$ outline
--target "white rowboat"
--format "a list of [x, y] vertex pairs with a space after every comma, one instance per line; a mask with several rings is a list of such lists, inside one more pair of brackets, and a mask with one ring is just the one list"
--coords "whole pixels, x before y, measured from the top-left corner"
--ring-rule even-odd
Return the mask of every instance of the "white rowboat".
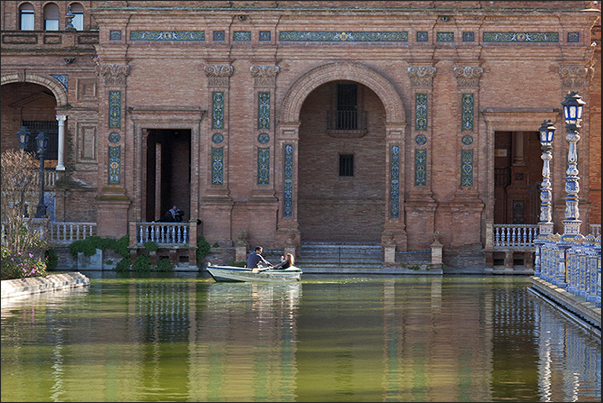
[[260, 269], [260, 271], [253, 272], [251, 268], [230, 266], [222, 266], [212, 265], [208, 263], [207, 270], [216, 282], [287, 282], [300, 281], [301, 279], [302, 270], [297, 267], [293, 266], [286, 269]]

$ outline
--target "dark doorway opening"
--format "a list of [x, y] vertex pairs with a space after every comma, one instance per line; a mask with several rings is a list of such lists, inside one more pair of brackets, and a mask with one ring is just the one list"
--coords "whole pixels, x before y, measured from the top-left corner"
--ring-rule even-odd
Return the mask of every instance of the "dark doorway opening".
[[542, 180], [542, 168], [541, 147], [538, 132], [496, 132], [495, 139], [495, 193], [494, 224], [535, 224], [539, 222], [540, 206], [540, 188]]
[[145, 217], [146, 221], [157, 221], [175, 204], [185, 213], [183, 221], [188, 221], [190, 217], [191, 154], [190, 150], [191, 142], [191, 131], [187, 129], [148, 129], [146, 157], [146, 210]]

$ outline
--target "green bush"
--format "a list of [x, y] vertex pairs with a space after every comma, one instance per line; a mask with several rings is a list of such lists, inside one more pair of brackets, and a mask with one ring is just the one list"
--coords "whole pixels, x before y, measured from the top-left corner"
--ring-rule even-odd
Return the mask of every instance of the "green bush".
[[209, 254], [210, 250], [210, 245], [205, 239], [203, 236], [198, 236], [197, 239], [197, 245], [196, 258], [198, 263], [196, 264], [200, 265], [203, 259]]
[[116, 265], [115, 270], [119, 272], [126, 272], [130, 271], [130, 262], [129, 257], [123, 257]]
[[118, 254], [124, 258], [129, 258], [129, 234], [126, 234], [121, 238], [116, 241], [116, 245], [115, 250]]
[[160, 272], [172, 272], [175, 266], [171, 263], [169, 258], [161, 258], [158, 262], [156, 266], [156, 270]]
[[148, 242], [144, 242], [143, 246], [144, 246], [146, 250], [151, 251], [157, 251], [159, 247], [157, 243], [153, 241], [146, 241]]
[[96, 252], [96, 245], [89, 240], [90, 238], [83, 240], [79, 240], [72, 242], [69, 246], [69, 250], [71, 254], [76, 258], [80, 252], [87, 256], [93, 256]]
[[54, 248], [51, 248], [47, 250], [46, 255], [46, 270], [49, 271], [55, 270], [58, 265], [58, 257]]
[[142, 254], [137, 256], [132, 266], [133, 270], [137, 272], [147, 272], [151, 271], [150, 258], [148, 255]]

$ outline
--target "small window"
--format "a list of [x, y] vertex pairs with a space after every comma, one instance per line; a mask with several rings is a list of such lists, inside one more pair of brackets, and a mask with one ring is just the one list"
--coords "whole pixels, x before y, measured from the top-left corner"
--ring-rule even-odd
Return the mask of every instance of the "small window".
[[350, 177], [354, 176], [354, 155], [340, 155], [339, 164], [339, 176], [342, 177]]
[[74, 15], [74, 17], [72, 20], [72, 24], [75, 29], [79, 31], [83, 31], [84, 29], [84, 9], [82, 5], [78, 3], [72, 3], [71, 6], [71, 10]]
[[44, 29], [48, 31], [59, 31], [59, 6], [53, 3], [48, 3], [44, 8], [44, 25], [45, 23]]
[[20, 6], [20, 30], [27, 31], [34, 31], [34, 22], [35, 18], [34, 7], [29, 3], [25, 3]]

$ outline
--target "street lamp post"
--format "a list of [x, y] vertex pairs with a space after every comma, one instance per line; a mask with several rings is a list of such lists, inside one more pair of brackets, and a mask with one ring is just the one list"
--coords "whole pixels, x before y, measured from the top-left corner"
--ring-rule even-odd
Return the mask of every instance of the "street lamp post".
[[23, 183], [21, 183], [24, 179], [22, 174], [23, 168], [22, 163], [23, 165], [23, 154], [27, 147], [29, 142], [29, 138], [31, 133], [26, 126], [22, 126], [17, 132], [19, 148], [21, 152], [21, 174], [20, 181], [18, 185], [20, 189], [20, 216], [23, 217], [25, 213], [24, 206], [24, 194]]
[[578, 195], [579, 191], [579, 173], [577, 165], [577, 143], [580, 139], [579, 130], [582, 117], [583, 107], [585, 103], [577, 92], [568, 92], [568, 94], [562, 103], [567, 134], [566, 139], [569, 144], [568, 157], [568, 163], [565, 189], [566, 191], [566, 203], [563, 239], [570, 240], [580, 234], [579, 205], [579, 199]]
[[38, 155], [40, 161], [39, 174], [39, 202], [37, 206], [36, 214], [36, 218], [46, 218], [46, 207], [44, 203], [44, 160], [45, 152], [47, 147], [48, 139], [44, 132], [40, 132], [36, 138], [37, 149]]
[[[539, 129], [541, 147], [543, 151], [541, 157], [543, 161], [542, 175], [543, 179], [541, 186], [540, 200], [541, 200], [539, 231], [538, 239], [534, 241], [536, 245], [535, 262], [535, 276], [541, 276], [541, 247], [548, 235], [553, 233], [553, 226], [551, 209], [552, 189], [550, 178], [550, 162], [552, 159], [552, 144], [556, 128], [555, 128], [550, 120], [545, 120]], [[545, 274], [549, 271], [545, 269]]]

